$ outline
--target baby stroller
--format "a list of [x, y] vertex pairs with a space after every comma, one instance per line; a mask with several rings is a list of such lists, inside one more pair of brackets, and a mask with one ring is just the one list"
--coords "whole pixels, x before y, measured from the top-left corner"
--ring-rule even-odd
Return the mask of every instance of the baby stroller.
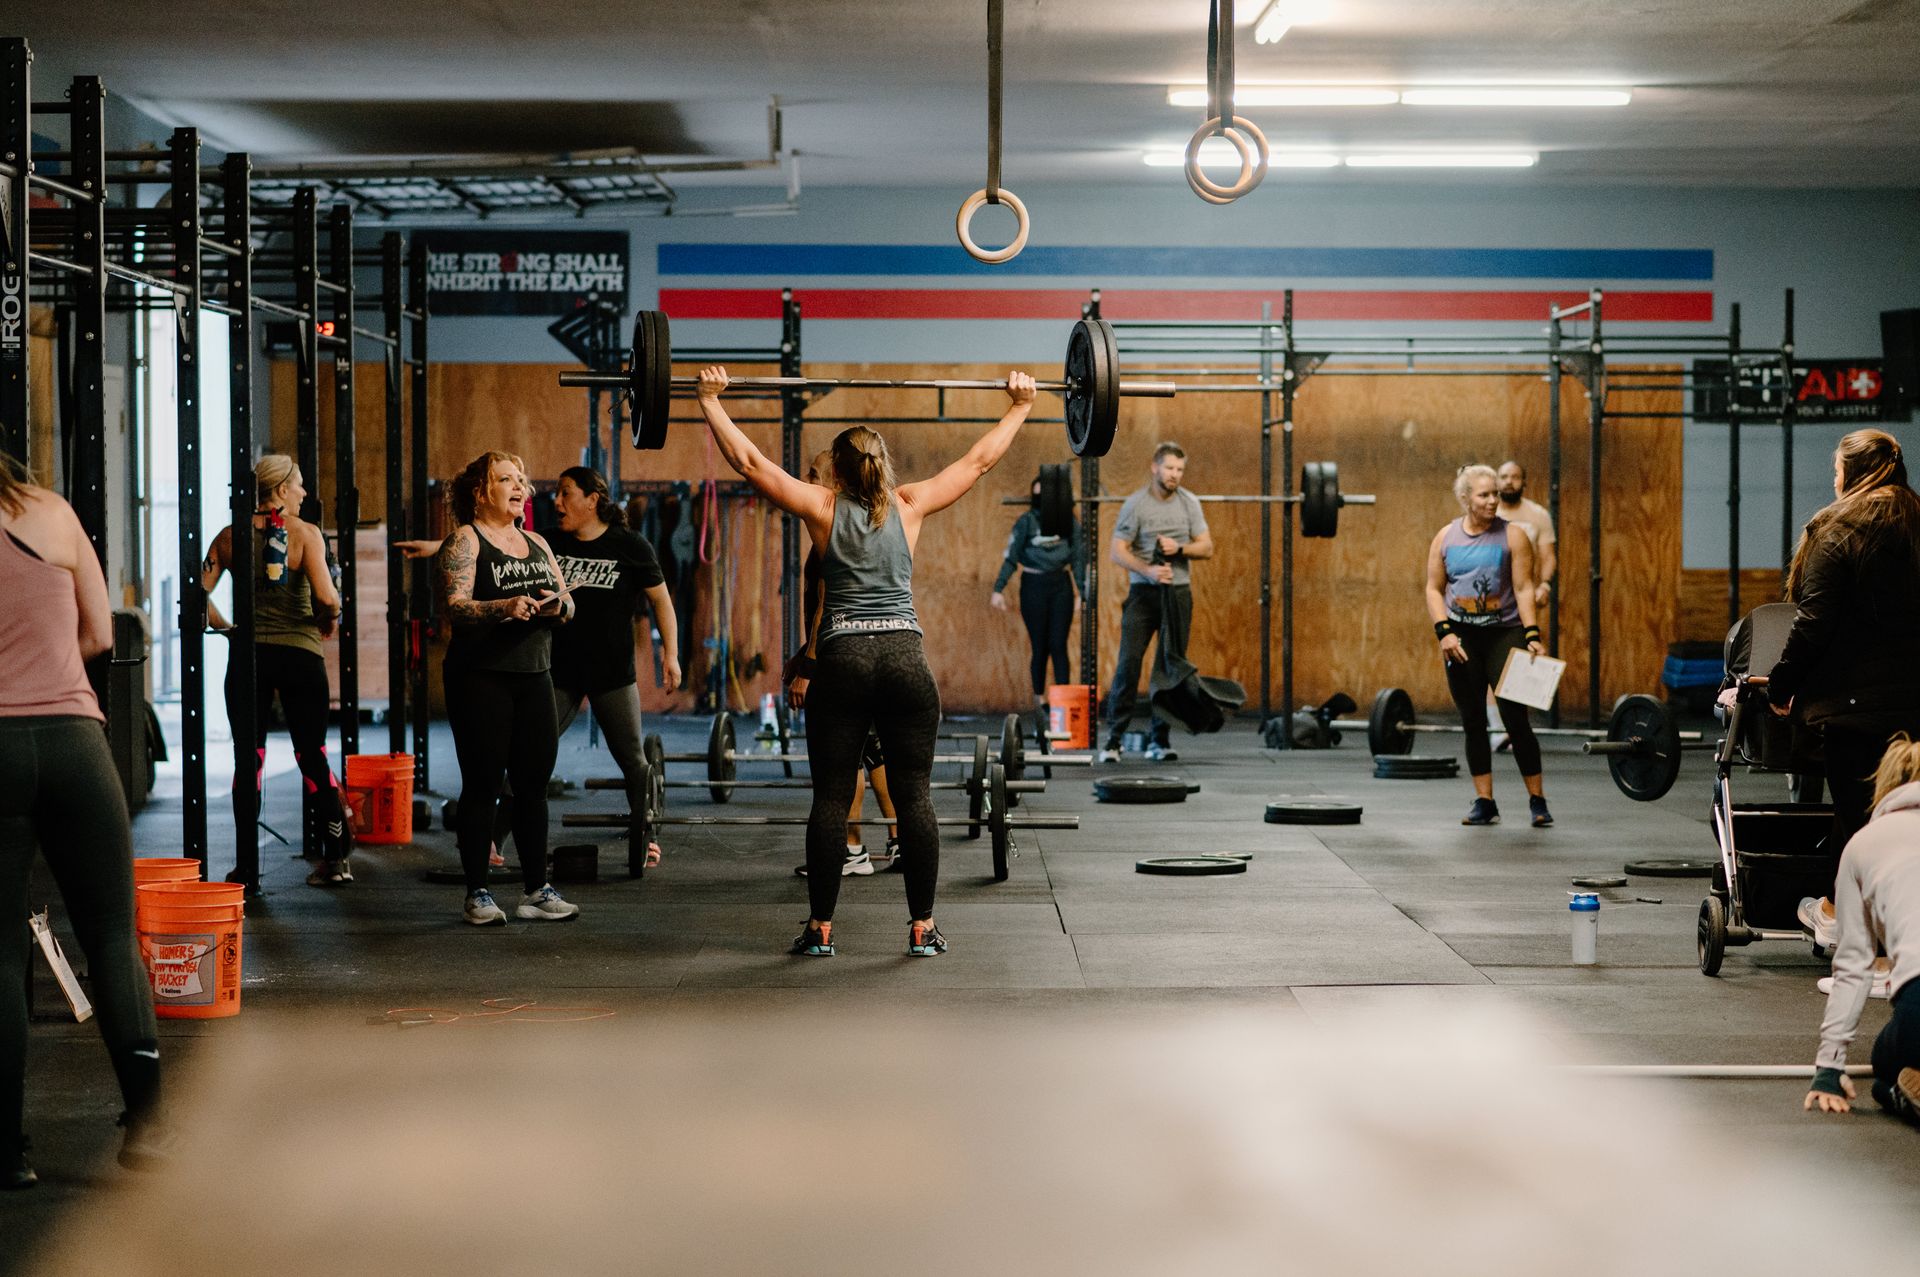
[[[1824, 778], [1824, 764], [1806, 750], [1805, 737], [1767, 707], [1765, 671], [1771, 670], [1783, 650], [1796, 612], [1791, 603], [1758, 606], [1729, 632], [1725, 652], [1728, 685], [1736, 690], [1716, 757], [1716, 782], [1710, 817], [1721, 857], [1700, 910], [1697, 931], [1698, 965], [1704, 976], [1718, 975], [1727, 945], [1745, 946], [1762, 940], [1810, 943], [1796, 916], [1797, 903], [1806, 896], [1829, 896], [1835, 883], [1838, 855], [1823, 846], [1832, 824], [1832, 805], [1818, 801]], [[1787, 801], [1736, 803], [1732, 794], [1735, 767], [1791, 777]]]

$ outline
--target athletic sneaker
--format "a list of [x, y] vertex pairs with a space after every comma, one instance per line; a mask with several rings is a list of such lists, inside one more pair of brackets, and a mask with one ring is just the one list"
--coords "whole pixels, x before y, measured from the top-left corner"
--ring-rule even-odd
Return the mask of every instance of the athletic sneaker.
[[1145, 751], [1145, 758], [1151, 762], [1173, 762], [1178, 761], [1179, 756], [1177, 752], [1171, 745], [1155, 742], [1148, 745]]
[[803, 926], [803, 932], [791, 942], [790, 953], [795, 956], [826, 957], [835, 956], [835, 948], [831, 939], [832, 922], [821, 924], [818, 928], [808, 925]]
[[1890, 1091], [1890, 1109], [1910, 1123], [1920, 1124], [1920, 1069], [1908, 1067], [1900, 1070]]
[[1817, 946], [1823, 949], [1831, 949], [1837, 945], [1837, 918], [1828, 915], [1820, 906], [1820, 898], [1808, 897], [1800, 901], [1797, 910], [1797, 917], [1802, 927]]
[[133, 1121], [124, 1112], [117, 1121], [126, 1131], [117, 1159], [122, 1168], [139, 1172], [151, 1172], [169, 1169], [175, 1162], [179, 1137], [176, 1129], [150, 1117], [139, 1121]]
[[[1890, 971], [1877, 970], [1873, 972], [1868, 996], [1877, 999], [1889, 999], [1891, 995], [1890, 984]], [[1819, 978], [1816, 982], [1816, 988], [1822, 995], [1830, 995], [1834, 981], [1830, 975]]]
[[[865, 876], [875, 873], [871, 858], [864, 846], [857, 847], [849, 846], [846, 850], [846, 857], [841, 868], [841, 876]], [[803, 863], [795, 868], [796, 876], [807, 877], [808, 873], [807, 865]]]
[[1098, 762], [1103, 763], [1119, 763], [1123, 761], [1123, 754], [1119, 745], [1110, 743], [1100, 751]]
[[948, 943], [932, 920], [911, 922], [907, 953], [912, 956], [937, 956], [947, 951]]
[[898, 838], [887, 838], [885, 849], [885, 857], [888, 863], [885, 872], [898, 873], [904, 871], [904, 863]]
[[516, 910], [516, 917], [527, 920], [565, 921], [574, 919], [579, 913], [579, 907], [566, 901], [549, 883], [535, 892], [524, 895]]
[[1529, 796], [1529, 807], [1532, 826], [1536, 828], [1544, 828], [1552, 826], [1553, 820], [1544, 797], [1538, 796]]
[[306, 885], [321, 887], [335, 885], [339, 880], [337, 876], [336, 862], [323, 859], [314, 862], [311, 870], [306, 879]]
[[1467, 816], [1460, 823], [1469, 826], [1488, 826], [1497, 824], [1501, 821], [1496, 803], [1492, 799], [1476, 797]]
[[38, 1177], [28, 1158], [28, 1140], [22, 1135], [17, 1155], [0, 1153], [0, 1191], [22, 1190], [31, 1188], [38, 1183]]
[[496, 903], [489, 890], [482, 889], [471, 893], [466, 897], [464, 912], [465, 919], [470, 923], [476, 925], [504, 925], [506, 921], [506, 914]]

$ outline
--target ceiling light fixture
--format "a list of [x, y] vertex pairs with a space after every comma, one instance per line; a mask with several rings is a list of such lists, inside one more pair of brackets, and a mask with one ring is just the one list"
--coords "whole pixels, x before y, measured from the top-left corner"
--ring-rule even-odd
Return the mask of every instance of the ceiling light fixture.
[[1357, 154], [1345, 156], [1345, 166], [1359, 168], [1521, 168], [1534, 166], [1538, 161], [1538, 154], [1521, 152], [1435, 152]]
[[1291, 27], [1309, 24], [1325, 20], [1329, 6], [1325, 0], [1272, 0], [1255, 24], [1254, 35], [1257, 45], [1278, 43]]
[[[1272, 151], [1270, 157], [1270, 168], [1333, 168], [1340, 166], [1341, 160], [1336, 153], [1316, 151]], [[1237, 150], [1223, 139], [1210, 138], [1201, 147], [1200, 164], [1207, 168], [1238, 168], [1240, 161]], [[1181, 150], [1169, 149], [1145, 152], [1142, 160], [1149, 167], [1182, 167], [1186, 160]]]
[[1616, 88], [1470, 87], [1411, 88], [1400, 91], [1400, 102], [1410, 106], [1494, 107], [1616, 107], [1628, 105], [1632, 99], [1631, 90]]
[[[1235, 85], [1234, 96], [1235, 106], [1368, 106], [1391, 105], [1401, 100], [1398, 90], [1368, 86], [1303, 85]], [[1208, 105], [1208, 90], [1203, 86], [1178, 85], [1168, 88], [1169, 105], [1191, 107]]]

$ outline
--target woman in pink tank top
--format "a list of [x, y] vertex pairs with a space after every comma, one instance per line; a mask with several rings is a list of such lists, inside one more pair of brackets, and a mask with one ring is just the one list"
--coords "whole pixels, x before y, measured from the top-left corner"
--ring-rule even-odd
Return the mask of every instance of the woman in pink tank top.
[[[87, 961], [99, 1024], [125, 1103], [122, 1165], [151, 1170], [167, 1162], [172, 1135], [156, 1118], [161, 1068], [150, 991], [134, 942], [131, 825], [103, 728], [104, 719], [83, 663], [111, 647], [111, 615], [101, 567], [75, 513], [59, 496], [31, 484], [19, 464], [0, 451], [0, 596], [9, 602], [0, 612], [0, 928], [21, 928], [29, 911], [28, 886], [35, 849], [46, 858]], [[0, 1190], [30, 1188], [38, 1179], [27, 1159], [24, 1126], [24, 1067], [27, 1041], [26, 972], [29, 951], [25, 943], [0, 943]]]

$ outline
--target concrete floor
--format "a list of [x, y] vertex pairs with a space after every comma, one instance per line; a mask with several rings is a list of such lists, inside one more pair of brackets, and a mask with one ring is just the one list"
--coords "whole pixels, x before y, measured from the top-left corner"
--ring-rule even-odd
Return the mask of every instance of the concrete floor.
[[[248, 909], [244, 1014], [228, 1022], [161, 1021], [170, 1082], [193, 1112], [253, 1113], [235, 1137], [276, 1148], [267, 1165], [312, 1188], [300, 1143], [277, 1146], [260, 1123], [364, 1118], [375, 1094], [433, 1083], [433, 1069], [480, 1069], [480, 1088], [537, 1069], [501, 1099], [510, 1110], [562, 1085], [650, 1052], [662, 1077], [731, 1043], [744, 1053], [694, 1071], [706, 1113], [730, 1112], [754, 1086], [838, 1104], [802, 1083], [819, 1072], [790, 1045], [835, 1026], [817, 1057], [883, 1113], [887, 1086], [923, 1070], [894, 1037], [845, 1059], [835, 1053], [885, 1026], [957, 1063], [998, 1042], [1004, 1059], [1057, 1046], [1074, 1065], [1015, 1076], [987, 1063], [944, 1088], [896, 1096], [920, 1121], [1017, 1096], [1049, 1115], [1071, 1110], [1118, 1057], [1173, 1051], [1163, 1068], [1223, 1081], [1270, 1049], [1273, 1082], [1302, 1043], [1310, 1060], [1350, 1059], [1357, 1079], [1384, 1032], [1396, 1100], [1412, 1074], [1443, 1088], [1434, 1112], [1483, 1104], [1517, 1122], [1508, 1089], [1566, 1063], [1807, 1064], [1816, 1044], [1822, 967], [1798, 944], [1732, 950], [1719, 980], [1695, 970], [1694, 923], [1702, 881], [1641, 879], [1603, 894], [1599, 966], [1569, 965], [1569, 877], [1618, 871], [1633, 856], [1709, 856], [1707, 756], [1693, 753], [1672, 796], [1649, 805], [1621, 798], [1599, 761], [1551, 749], [1546, 767], [1557, 827], [1532, 831], [1510, 760], [1496, 764], [1507, 825], [1469, 830], [1457, 824], [1470, 795], [1465, 781], [1375, 781], [1362, 741], [1329, 752], [1274, 754], [1242, 723], [1217, 736], [1179, 740], [1183, 761], [1150, 769], [1198, 780], [1203, 789], [1180, 806], [1107, 806], [1092, 801], [1088, 769], [1062, 769], [1026, 809], [1080, 814], [1079, 831], [1019, 833], [1010, 881], [991, 883], [988, 845], [945, 834], [939, 919], [954, 948], [936, 961], [905, 959], [902, 880], [890, 874], [844, 880], [833, 961], [793, 960], [784, 949], [807, 910], [798, 827], [668, 829], [665, 864], [637, 882], [620, 877], [624, 845], [604, 835], [601, 883], [566, 888], [583, 912], [574, 924], [472, 929], [460, 920], [461, 889], [422, 882], [423, 869], [454, 865], [450, 835], [435, 827], [404, 848], [363, 848], [352, 888], [328, 892], [303, 886], [304, 866], [266, 839], [264, 896]], [[1702, 1159], [1716, 1182], [1738, 1170], [1795, 1204], [1817, 1189], [1908, 1220], [1920, 1198], [1920, 1137], [1866, 1104], [1850, 1119], [1802, 1115], [1799, 1081], [1632, 1081], [1599, 1083], [1546, 1101], [1554, 1120], [1645, 1135], [1665, 1143], [1614, 1168], [1645, 1197], [1659, 1168]], [[0, 1272], [90, 1267], [68, 1247], [136, 1222], [156, 1192], [113, 1167], [115, 1093], [91, 1025], [36, 1023], [27, 1102], [42, 1187], [0, 1199]], [[383, 1019], [395, 1007], [474, 1013], [494, 997], [576, 1025], [467, 1034], [459, 1025], [400, 1029]], [[1365, 805], [1360, 826], [1299, 828], [1262, 824], [1263, 802], [1281, 795], [1342, 796]], [[1139, 855], [1251, 851], [1245, 875], [1187, 880], [1135, 874]], [[752, 790], [715, 809], [700, 790], [674, 789], [670, 812], [739, 815], [804, 812], [804, 793]], [[145, 854], [174, 854], [178, 790], [139, 816], [135, 844]], [[1026, 1263], [981, 1251], [979, 1262], [1037, 1269], [1073, 1205], [1035, 1211]], [[563, 744], [557, 774], [577, 780], [615, 770], [578, 725]], [[598, 1092], [561, 1177], [610, 1137], [591, 1115], [635, 1110]], [[575, 789], [553, 804], [555, 842], [586, 840], [557, 827], [560, 814], [620, 807], [616, 794]], [[1159, 1271], [1195, 1260], [1180, 1211], [1163, 1229]], [[1135, 1105], [1094, 1125], [1115, 1138], [1172, 1120]], [[295, 779], [269, 780], [267, 821], [294, 828]], [[704, 749], [704, 721], [664, 721], [669, 749]], [[700, 1253], [712, 1271], [762, 1271], [747, 1248]], [[451, 787], [454, 754], [443, 728], [435, 734], [435, 780]], [[216, 870], [232, 864], [224, 803], [216, 813]], [[956, 1169], [951, 1200], [971, 1202], [980, 1185]], [[434, 1037], [460, 1046], [446, 1061], [415, 1044]], [[1872, 1003], [1855, 1059], [1886, 1016]], [[175, 1259], [208, 1260], [187, 1229]], [[1449, 1062], [1479, 1062], [1450, 1093]], [[1605, 1166], [1580, 1191], [1606, 1202]], [[872, 1173], [900, 1177], [896, 1149]], [[697, 1147], [713, 1132], [693, 1121], [684, 1134]], [[1447, 752], [1450, 738], [1425, 738], [1422, 752]], [[935, 803], [951, 814], [964, 800], [946, 792]], [[1087, 1035], [1118, 1035], [1087, 1056]], [[618, 1250], [589, 1269], [621, 1270]], [[59, 997], [41, 976], [42, 1011]], [[266, 1197], [255, 1220], [281, 1216]], [[686, 1119], [670, 1102], [656, 1121]]]

